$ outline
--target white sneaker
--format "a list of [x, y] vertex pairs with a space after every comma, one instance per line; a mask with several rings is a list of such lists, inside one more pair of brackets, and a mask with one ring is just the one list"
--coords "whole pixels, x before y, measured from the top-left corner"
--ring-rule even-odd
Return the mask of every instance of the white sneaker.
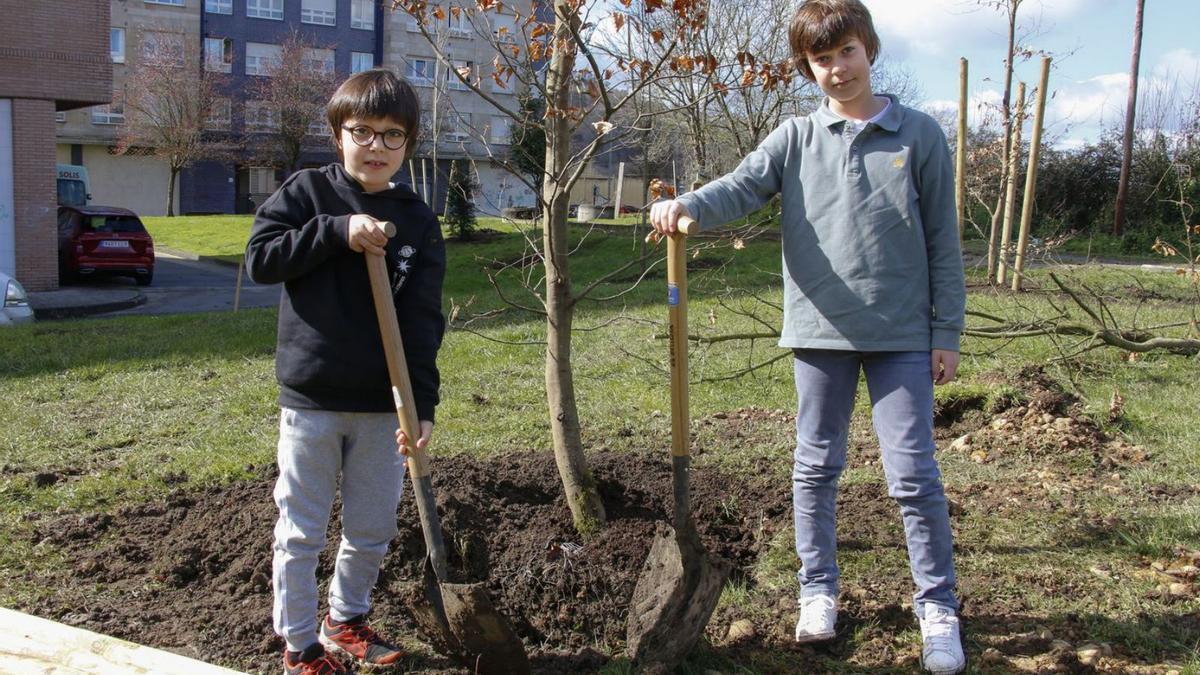
[[961, 644], [958, 618], [953, 610], [947, 607], [927, 602], [924, 606], [924, 617], [920, 618], [920, 623], [923, 641], [922, 662], [924, 668], [935, 675], [954, 675], [965, 670], [966, 660]]
[[828, 640], [835, 637], [835, 627], [837, 616], [837, 602], [833, 596], [826, 594], [820, 594], [800, 598], [800, 614], [795, 633], [795, 641], [803, 643]]

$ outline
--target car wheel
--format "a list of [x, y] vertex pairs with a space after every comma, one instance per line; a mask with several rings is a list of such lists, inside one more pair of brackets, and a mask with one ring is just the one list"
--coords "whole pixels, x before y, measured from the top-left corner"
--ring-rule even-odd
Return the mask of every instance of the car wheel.
[[153, 277], [153, 271], [144, 275], [140, 275], [136, 276], [136, 281], [137, 285], [142, 286], [148, 286], [151, 284]]

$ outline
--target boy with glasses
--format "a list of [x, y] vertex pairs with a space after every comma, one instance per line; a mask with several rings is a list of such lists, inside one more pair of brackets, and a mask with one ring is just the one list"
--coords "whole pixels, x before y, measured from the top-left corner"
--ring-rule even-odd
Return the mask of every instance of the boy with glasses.
[[[404, 652], [377, 635], [366, 623], [371, 591], [390, 542], [397, 534], [396, 512], [404, 482], [405, 462], [395, 443], [405, 448], [410, 441], [398, 429], [390, 382], [363, 254], [385, 256], [420, 424], [419, 448], [429, 444], [440, 385], [436, 359], [445, 328], [441, 298], [445, 269], [445, 247], [436, 216], [409, 187], [391, 182], [414, 145], [420, 122], [419, 100], [412, 86], [386, 69], [375, 69], [353, 75], [340, 86], [327, 105], [327, 119], [342, 162], [294, 173], [258, 210], [246, 251], [248, 273], [259, 283], [284, 283], [279, 311], [276, 365], [281, 413], [275, 500], [279, 509], [273, 555], [274, 629], [285, 640], [284, 671], [286, 675], [325, 675], [350, 672], [325, 649], [350, 655], [359, 663], [386, 666], [400, 662]], [[329, 590], [329, 612], [319, 626], [316, 569], [341, 474], [342, 537]], [[393, 222], [397, 233], [389, 240], [382, 224]]]

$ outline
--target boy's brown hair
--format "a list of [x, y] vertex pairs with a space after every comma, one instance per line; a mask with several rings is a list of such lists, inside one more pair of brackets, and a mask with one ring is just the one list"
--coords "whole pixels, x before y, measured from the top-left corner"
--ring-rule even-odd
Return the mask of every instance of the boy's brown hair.
[[420, 129], [420, 103], [417, 93], [411, 84], [388, 69], [375, 68], [352, 75], [340, 85], [331, 98], [327, 106], [327, 118], [335, 143], [340, 136], [342, 125], [349, 119], [386, 119], [398, 123], [407, 133], [406, 156], [410, 155], [417, 142], [418, 133]]
[[803, 76], [811, 81], [815, 79], [807, 58], [808, 54], [820, 52], [838, 47], [851, 37], [857, 37], [863, 44], [867, 52], [868, 60], [873, 64], [880, 49], [880, 40], [874, 28], [870, 13], [860, 0], [806, 0], [796, 11], [790, 23], [788, 35], [794, 64]]

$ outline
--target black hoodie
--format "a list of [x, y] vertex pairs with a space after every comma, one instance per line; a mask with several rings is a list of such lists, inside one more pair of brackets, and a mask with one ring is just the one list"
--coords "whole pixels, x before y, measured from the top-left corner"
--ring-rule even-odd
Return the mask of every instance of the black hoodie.
[[363, 252], [353, 252], [348, 245], [349, 216], [360, 213], [394, 223], [398, 232], [386, 245], [387, 266], [419, 419], [433, 421], [440, 386], [436, 358], [445, 328], [441, 296], [446, 264], [444, 243], [436, 216], [409, 187], [402, 185], [369, 194], [337, 163], [322, 168], [301, 170], [290, 177], [257, 211], [246, 252], [248, 272], [257, 283], [284, 283], [279, 311], [276, 373], [280, 386], [279, 405], [295, 408], [351, 412], [383, 412], [395, 409]]

